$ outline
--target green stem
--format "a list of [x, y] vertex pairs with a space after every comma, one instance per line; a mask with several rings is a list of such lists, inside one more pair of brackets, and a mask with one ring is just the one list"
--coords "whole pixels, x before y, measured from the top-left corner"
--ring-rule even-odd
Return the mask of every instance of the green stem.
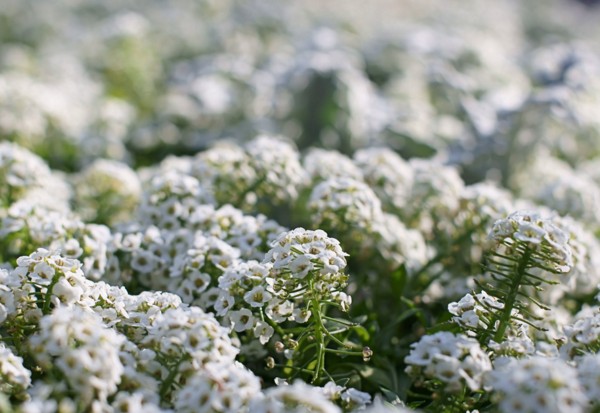
[[[514, 276], [511, 280], [510, 288], [504, 304], [504, 308], [501, 313], [499, 321], [500, 323], [494, 337], [495, 342], [500, 343], [504, 337], [505, 332], [509, 324], [511, 318], [511, 314], [514, 307], [515, 303], [522, 281], [526, 274], [526, 270], [532, 254], [531, 248], [526, 247], [520, 260]], [[494, 323], [490, 326], [493, 328]]]
[[351, 327], [355, 327], [361, 324], [341, 319], [331, 317], [324, 315], [323, 314], [323, 319], [337, 323], [343, 325]]
[[3, 394], [0, 394], [0, 411], [7, 412], [7, 413], [11, 413], [15, 410], [12, 409], [11, 402], [7, 396]]
[[62, 273], [56, 272], [54, 275], [50, 284], [47, 288], [47, 291], [44, 297], [44, 301], [42, 311], [44, 315], [46, 315], [50, 313], [51, 298], [54, 286], [55, 286], [59, 279]]
[[324, 371], [324, 362], [325, 348], [323, 327], [323, 323], [321, 318], [319, 302], [314, 298], [311, 302], [311, 306], [313, 314], [315, 318], [315, 338], [317, 342], [317, 364], [314, 371], [312, 383], [316, 382], [319, 378], [323, 369]]
[[237, 207], [240, 207], [246, 196], [247, 195], [252, 192], [259, 187], [262, 183], [266, 181], [266, 175], [264, 175], [258, 178], [255, 182], [254, 182], [240, 194], [233, 205]]
[[171, 369], [169, 372], [169, 374], [162, 384], [161, 384], [159, 392], [161, 400], [164, 400], [179, 371], [179, 366], [186, 360], [186, 355], [183, 355]]
[[325, 348], [325, 352], [336, 354], [346, 355], [357, 356], [362, 356], [362, 352], [354, 351], [349, 351], [333, 349]]
[[273, 366], [278, 368], [285, 369], [290, 369], [298, 372], [305, 373], [313, 374], [314, 372], [311, 370], [306, 369], [289, 365], [280, 364], [276, 364]]

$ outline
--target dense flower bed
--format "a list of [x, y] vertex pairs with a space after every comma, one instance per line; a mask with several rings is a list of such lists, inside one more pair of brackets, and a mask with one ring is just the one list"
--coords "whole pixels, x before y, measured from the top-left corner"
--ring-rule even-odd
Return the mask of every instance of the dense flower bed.
[[441, 11], [434, 1], [321, 2], [264, 0], [70, 1], [7, 0], [0, 8], [0, 413], [265, 412], [591, 412], [600, 410], [600, 64], [596, 8], [569, 1], [521, 2], [449, 1]]

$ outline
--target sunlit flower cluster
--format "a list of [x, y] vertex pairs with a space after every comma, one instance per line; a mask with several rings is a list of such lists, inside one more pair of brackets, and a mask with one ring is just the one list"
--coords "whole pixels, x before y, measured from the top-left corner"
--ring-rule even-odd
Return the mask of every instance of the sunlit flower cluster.
[[548, 257], [548, 262], [540, 264], [546, 264], [554, 270], [561, 272], [569, 272], [573, 265], [572, 254], [572, 250], [569, 244], [569, 235], [551, 220], [542, 217], [539, 213], [531, 211], [518, 211], [509, 215], [508, 218], [497, 220], [494, 224], [489, 236], [490, 240], [506, 247], [510, 248], [519, 243], [523, 243], [526, 247], [543, 255]]
[[598, 4], [597, 0], [548, 0], [541, 2], [450, 0], [442, 6], [433, 0], [376, 0], [366, 8], [344, 0], [191, 0], [67, 1], [5, 0], [0, 8], [0, 413], [353, 413], [596, 412], [600, 410], [600, 79]]

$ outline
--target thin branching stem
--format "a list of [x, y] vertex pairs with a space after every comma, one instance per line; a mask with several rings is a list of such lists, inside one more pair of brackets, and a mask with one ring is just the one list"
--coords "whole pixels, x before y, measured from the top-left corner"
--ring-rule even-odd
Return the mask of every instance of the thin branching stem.
[[512, 315], [512, 311], [515, 305], [516, 298], [523, 281], [524, 277], [526, 277], [526, 272], [532, 253], [532, 252], [529, 248], [525, 248], [524, 252], [513, 275], [510, 288], [504, 302], [505, 306], [500, 313], [499, 325], [494, 336], [494, 341], [500, 343], [503, 339], [507, 328], [510, 322]]

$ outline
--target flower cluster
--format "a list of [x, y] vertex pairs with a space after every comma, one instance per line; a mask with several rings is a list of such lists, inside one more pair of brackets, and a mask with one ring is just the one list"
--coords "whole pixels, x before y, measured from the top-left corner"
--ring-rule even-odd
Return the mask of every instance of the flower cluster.
[[149, 183], [149, 188], [145, 190], [139, 212], [140, 220], [147, 225], [155, 225], [161, 228], [173, 230], [186, 226], [189, 221], [194, 219], [195, 212], [199, 205], [214, 203], [212, 194], [191, 176], [173, 171], [166, 173], [156, 174]]
[[600, 313], [597, 309], [590, 314], [581, 314], [571, 323], [564, 327], [564, 338], [565, 342], [560, 349], [561, 354], [568, 359], [576, 358], [576, 356], [588, 353], [594, 354], [600, 350]]
[[489, 358], [481, 348], [476, 340], [468, 337], [447, 332], [440, 332], [430, 335], [423, 336], [420, 341], [411, 345], [411, 352], [405, 359], [408, 374], [414, 377], [422, 377], [429, 380], [437, 380], [442, 382], [444, 389], [449, 392], [461, 392], [465, 383], [472, 390], [479, 390], [482, 385], [484, 374], [493, 369]]
[[302, 185], [306, 179], [305, 172], [300, 163], [300, 156], [295, 148], [280, 137], [261, 135], [246, 144], [245, 148], [250, 158], [250, 164], [253, 168], [257, 176], [256, 183], [253, 183], [252, 188], [258, 198], [268, 199], [272, 203], [293, 202], [298, 196], [298, 187]]
[[[2, 299], [5, 316], [0, 331], [9, 333], [11, 346], [1, 345], [0, 370], [3, 380], [0, 392], [22, 400], [31, 397], [20, 406], [23, 412], [54, 408], [99, 411], [125, 412], [132, 407], [154, 412], [172, 411], [158, 406], [170, 406], [177, 411], [195, 411], [199, 408], [221, 412], [248, 411], [268, 400], [277, 404], [277, 396], [262, 393], [260, 380], [253, 372], [234, 360], [239, 352], [239, 341], [230, 336], [230, 329], [219, 324], [213, 314], [186, 305], [174, 294], [153, 292], [131, 295], [124, 289], [84, 278], [80, 262], [41, 249], [29, 256], [19, 258], [19, 268], [2, 272], [3, 282]], [[341, 403], [347, 406], [363, 406], [370, 400], [368, 395], [354, 389], [349, 389], [342, 393]], [[249, 308], [255, 308], [267, 302], [269, 293], [253, 288], [244, 296]], [[250, 261], [246, 268], [254, 275], [261, 266], [266, 268], [258, 285], [265, 285], [269, 266]], [[327, 409], [337, 409], [318, 387], [303, 384], [309, 392], [317, 392], [323, 400], [322, 406]], [[237, 290], [250, 285], [240, 277]], [[238, 323], [233, 322], [233, 331], [241, 332]], [[227, 319], [235, 318], [232, 310]]]
[[174, 407], [177, 412], [188, 413], [195, 413], [199, 411], [230, 412], [238, 412], [248, 408], [249, 403], [260, 393], [261, 387], [257, 377], [238, 363], [210, 363], [204, 367], [202, 371], [195, 374], [187, 379], [185, 385], [175, 393]]
[[600, 401], [600, 392], [598, 386], [598, 380], [600, 380], [599, 369], [598, 371], [600, 360], [598, 354], [587, 354], [577, 359], [577, 375], [582, 388], [588, 400], [596, 407]]
[[198, 232], [191, 241], [187, 252], [176, 255], [171, 266], [168, 271], [169, 278], [164, 279], [161, 284], [153, 283], [160, 288], [164, 285], [166, 290], [171, 291], [181, 296], [184, 302], [204, 306], [211, 300], [206, 297], [213, 293], [203, 294], [211, 285], [215, 284], [220, 275], [226, 270], [234, 265], [239, 259], [239, 251], [220, 239], [212, 236], [207, 238]]
[[365, 180], [374, 190], [382, 201], [385, 209], [389, 211], [403, 211], [411, 198], [409, 194], [412, 188], [414, 172], [410, 164], [403, 159], [395, 152], [387, 148], [384, 147], [380, 148], [370, 148], [357, 151], [354, 156], [354, 160], [364, 175]]
[[20, 288], [13, 291], [16, 312], [13, 316], [22, 316], [31, 321], [39, 319], [43, 315], [49, 314], [53, 308], [64, 307], [70, 307], [82, 300], [87, 282], [81, 267], [81, 263], [75, 259], [67, 258], [41, 248], [28, 256], [20, 257], [17, 261], [17, 267], [9, 276], [18, 281]]
[[22, 357], [16, 356], [11, 349], [0, 343], [0, 378], [2, 379], [2, 383], [0, 386], [0, 394], [18, 394], [27, 388], [31, 385], [31, 372], [24, 367]]
[[447, 223], [458, 212], [460, 195], [464, 189], [464, 183], [455, 168], [441, 164], [434, 160], [411, 159], [409, 163], [413, 172], [412, 184], [410, 188], [410, 202], [405, 209], [403, 216], [407, 222], [417, 222], [416, 226], [426, 233], [442, 229]]
[[89, 408], [95, 402], [106, 403], [108, 397], [116, 392], [124, 369], [119, 357], [120, 348], [125, 339], [122, 335], [104, 325], [100, 317], [93, 313], [81, 311], [73, 311], [67, 308], [59, 308], [39, 320], [39, 330], [31, 336], [28, 344], [31, 352], [35, 357], [40, 366], [47, 371], [56, 369], [67, 384], [72, 392], [77, 395], [76, 404], [80, 409]]
[[[230, 321], [234, 330], [238, 332], [251, 331], [261, 344], [267, 343], [275, 331], [267, 322], [262, 320], [263, 308], [271, 303], [272, 295], [268, 290], [267, 278], [270, 272], [271, 266], [254, 261], [249, 261], [237, 264], [226, 270], [218, 279], [218, 287], [211, 291], [215, 298], [208, 304], [214, 306], [216, 314], [227, 317]], [[272, 310], [267, 314], [273, 314]]]
[[599, 410], [600, 299], [600, 67], [596, 0], [547, 0], [543, 2], [487, 2], [468, 0], [441, 9], [430, 2], [375, 0], [373, 7], [357, 9], [352, 2], [141, 0], [91, 2], [7, 0], [0, 10], [0, 411], [10, 413], [322, 412], [327, 413], [436, 412], [594, 412]]
[[[229, 203], [240, 206], [251, 206], [255, 201], [253, 191], [248, 191], [257, 180], [257, 172], [250, 163], [250, 155], [241, 147], [234, 144], [221, 143], [196, 155], [190, 166], [191, 175], [195, 177], [214, 192], [216, 200], [221, 204]], [[232, 199], [232, 194], [235, 194], [236, 199]]]
[[530, 358], [520, 359], [511, 359], [497, 367], [487, 375], [486, 384], [493, 388], [494, 394], [497, 399], [499, 409], [503, 412], [532, 412], [536, 411], [553, 412], [581, 412], [585, 411], [588, 400], [577, 377], [577, 370], [560, 359], [535, 356]]
[[[137, 225], [126, 227], [115, 233], [108, 247], [110, 268], [105, 275], [105, 279], [113, 283], [118, 283], [133, 287], [140, 285], [157, 289], [166, 289], [169, 284], [174, 288], [187, 288], [196, 281], [194, 274], [205, 273], [200, 277], [208, 281], [206, 276], [210, 274], [213, 286], [226, 267], [239, 260], [262, 259], [270, 243], [284, 228], [262, 215], [256, 217], [244, 214], [239, 210], [229, 205], [218, 208], [206, 204], [197, 206], [194, 215], [190, 217], [186, 228], [171, 229]], [[193, 287], [194, 294], [185, 293], [189, 303], [199, 296], [208, 285], [200, 290]], [[211, 257], [201, 256], [211, 250]], [[201, 271], [205, 264], [210, 262], [210, 266]]]
[[132, 212], [137, 208], [142, 192], [141, 183], [139, 177], [128, 165], [116, 161], [104, 160], [96, 160], [79, 174], [74, 185], [75, 193], [74, 198], [76, 203], [75, 209], [86, 221], [111, 225], [131, 220]]
[[568, 273], [573, 265], [572, 255], [573, 254], [569, 244], [569, 235], [551, 220], [543, 218], [539, 213], [531, 211], [518, 211], [510, 214], [506, 219], [496, 220], [489, 235], [490, 240], [509, 249], [523, 245], [538, 255], [539, 265], [543, 267], [549, 267], [551, 272]]
[[196, 156], [190, 167], [190, 174], [198, 179], [203, 187], [212, 192], [220, 205], [229, 203], [247, 211], [268, 211], [272, 207], [264, 203], [274, 205], [289, 204], [297, 199], [299, 195], [299, 188], [305, 183], [307, 176], [300, 162], [300, 155], [295, 147], [283, 137], [279, 136], [259, 135], [241, 147], [230, 145], [218, 145]]
[[[350, 304], [350, 297], [341, 291], [347, 283], [347, 276], [343, 272], [346, 266], [346, 256], [337, 240], [329, 237], [323, 230], [310, 231], [300, 228], [282, 234], [272, 243], [273, 247], [266, 253], [265, 262], [272, 263], [269, 282], [271, 291], [277, 299], [276, 307], [285, 307], [289, 309], [288, 317], [292, 315], [295, 301], [299, 302], [306, 301], [330, 301], [339, 305], [342, 310], [347, 311]], [[301, 314], [311, 311], [307, 307], [304, 312], [300, 311], [300, 318], [304, 318]]]
[[289, 385], [281, 385], [267, 390], [262, 398], [256, 399], [251, 405], [251, 411], [262, 412], [282, 412], [300, 413], [304, 412], [327, 413], [340, 413], [340, 408], [333, 404], [321, 390], [310, 386], [300, 381], [297, 381]]
[[313, 224], [317, 227], [333, 228], [346, 227], [367, 230], [373, 223], [381, 221], [381, 205], [379, 199], [369, 186], [359, 181], [346, 177], [339, 177], [330, 179], [322, 182], [313, 188], [308, 205], [313, 216]]
[[70, 195], [69, 187], [51, 171], [46, 162], [41, 158], [20, 146], [7, 142], [1, 142], [0, 147], [0, 182], [2, 186], [0, 193], [3, 208], [8, 207], [13, 203], [19, 200], [25, 200], [32, 203], [41, 204], [53, 210], [63, 211], [68, 210], [68, 199]]
[[12, 203], [1, 220], [0, 241], [2, 258], [11, 266], [15, 265], [18, 257], [26, 255], [39, 248], [43, 248], [51, 250], [60, 250], [64, 256], [81, 260], [87, 277], [96, 280], [102, 277], [107, 267], [108, 262], [108, 244], [112, 236], [107, 226], [83, 222], [75, 215], [71, 213], [54, 211], [38, 205], [23, 201]]
[[361, 166], [348, 157], [336, 151], [316, 148], [311, 148], [305, 155], [303, 159], [302, 165], [314, 185], [315, 184], [333, 178], [349, 178], [359, 180], [363, 180], [363, 172]]

